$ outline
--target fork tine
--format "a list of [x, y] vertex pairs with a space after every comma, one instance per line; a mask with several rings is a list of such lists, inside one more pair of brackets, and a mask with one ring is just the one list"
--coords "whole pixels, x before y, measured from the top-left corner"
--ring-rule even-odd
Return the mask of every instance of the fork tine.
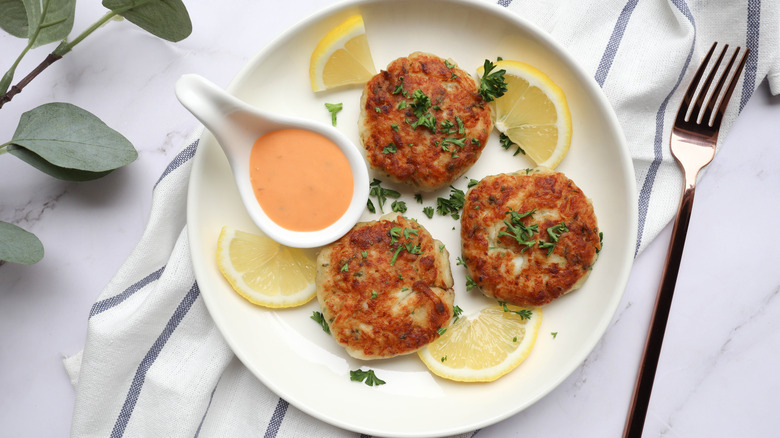
[[711, 58], [717, 44], [715, 41], [703, 60], [691, 81], [681, 103], [677, 114], [676, 121], [678, 125], [685, 122], [687, 118], [688, 110], [692, 101], [701, 79]]
[[708, 105], [705, 121], [709, 122], [713, 109], [715, 112], [715, 118], [710, 126], [715, 129], [719, 129], [721, 121], [724, 115], [727, 106], [738, 81], [740, 77], [749, 53], [749, 49], [745, 48], [743, 53], [740, 59], [722, 98], [715, 107], [715, 99], [720, 93], [720, 91], [726, 80], [734, 62], [740, 50], [739, 46], [731, 58], [728, 66], [720, 80], [716, 91], [712, 98], [713, 108]]
[[[729, 46], [725, 44], [719, 55], [717, 60], [712, 67], [704, 83], [701, 88], [697, 98], [690, 113], [689, 121], [692, 119], [695, 123], [699, 123], [700, 118], [702, 114], [702, 106], [707, 96], [714, 78], [717, 73], [724, 58], [726, 52]], [[713, 94], [710, 101], [717, 97], [717, 94]], [[714, 48], [717, 43], [712, 45], [714, 50]], [[702, 65], [706, 67], [706, 62]]]

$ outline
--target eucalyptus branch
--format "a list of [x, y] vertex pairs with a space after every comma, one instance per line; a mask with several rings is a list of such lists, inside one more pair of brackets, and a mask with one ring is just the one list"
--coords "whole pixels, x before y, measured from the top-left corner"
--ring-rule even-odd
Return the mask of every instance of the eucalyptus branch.
[[[0, 109], [6, 103], [11, 101], [14, 96], [22, 92], [23, 88], [48, 67], [60, 59], [84, 39], [119, 13], [116, 11], [110, 11], [70, 42], [63, 40], [52, 53], [51, 53], [37, 66], [27, 75], [15, 85], [12, 86], [5, 94], [0, 97]], [[12, 77], [17, 65], [21, 59], [33, 45], [38, 33], [40, 29], [59, 23], [54, 22], [38, 26], [34, 35], [22, 53], [6, 75]], [[46, 2], [41, 20], [45, 17], [45, 9], [49, 4]]]

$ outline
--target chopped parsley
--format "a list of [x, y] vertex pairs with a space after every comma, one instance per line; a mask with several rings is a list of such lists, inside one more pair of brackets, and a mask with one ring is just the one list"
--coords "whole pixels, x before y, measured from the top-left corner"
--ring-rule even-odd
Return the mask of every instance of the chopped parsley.
[[423, 208], [423, 213], [430, 219], [432, 218], [434, 214], [434, 210], [433, 207], [429, 206], [427, 206]]
[[331, 114], [332, 127], [337, 125], [337, 113], [343, 109], [343, 104], [341, 103], [336, 103], [334, 104], [330, 103], [326, 103], [324, 104], [326, 108]]
[[384, 154], [388, 154], [397, 152], [397, 148], [395, 144], [396, 143], [389, 143], [388, 145], [384, 147], [382, 153]]
[[404, 213], [407, 211], [407, 207], [405, 202], [403, 201], [393, 201], [391, 205], [391, 210], [394, 212]]
[[[370, 185], [370, 190], [369, 195], [376, 197], [381, 212], [384, 213], [383, 207], [386, 202], [388, 197], [391, 198], [396, 199], [400, 198], [401, 194], [395, 190], [385, 188], [381, 186], [381, 180], [374, 178]], [[368, 203], [368, 208], [370, 212], [375, 213], [375, 209], [373, 208], [373, 204], [369, 198]]]
[[466, 275], [466, 290], [469, 291], [474, 288], [478, 286], [474, 280], [468, 275]]
[[543, 249], [548, 248], [547, 257], [553, 252], [561, 233], [569, 231], [564, 222], [560, 222], [562, 223], [547, 228], [547, 232], [550, 239], [550, 241], [546, 242], [539, 241], [539, 247]]
[[454, 219], [459, 219], [460, 217], [459, 213], [465, 202], [465, 192], [450, 185], [451, 191], [449, 198], [437, 198], [437, 204], [436, 211], [441, 215], [450, 215]]
[[314, 311], [311, 317], [310, 318], [319, 324], [324, 332], [328, 334], [331, 334], [330, 329], [322, 313], [318, 311]]
[[423, 203], [422, 194], [418, 193], [414, 194], [414, 197], [417, 202], [421, 204]]
[[484, 72], [480, 83], [478, 92], [483, 99], [487, 102], [492, 101], [502, 96], [507, 90], [507, 84], [504, 75], [507, 72], [503, 69], [493, 71], [496, 67], [494, 63], [486, 59], [484, 63]]
[[469, 181], [467, 185], [468, 190], [469, 189], [475, 186], [479, 183], [479, 181], [475, 179], [469, 179]]
[[364, 382], [367, 386], [376, 386], [385, 384], [386, 382], [378, 378], [373, 370], [370, 369], [366, 371], [359, 369], [355, 370], [350, 370], [350, 381]]
[[526, 153], [520, 146], [513, 143], [511, 139], [506, 135], [504, 133], [500, 133], [499, 137], [499, 141], [502, 148], [508, 150], [512, 147], [516, 145], [517, 149], [512, 156], [515, 156], [521, 153], [526, 156]]
[[453, 310], [453, 315], [454, 321], [457, 321], [460, 317], [462, 315], [463, 311], [460, 307], [456, 305]]
[[557, 337], [558, 333], [559, 332], [551, 332], [551, 334], [554, 340]]
[[499, 305], [502, 306], [504, 312], [513, 313], [518, 315], [523, 319], [529, 319], [532, 317], [533, 313], [530, 309], [526, 309], [514, 310], [509, 309], [506, 303], [501, 301], [500, 300]]
[[501, 230], [498, 234], [498, 236], [508, 236], [516, 240], [519, 245], [523, 247], [522, 252], [532, 247], [536, 244], [536, 241], [531, 239], [538, 231], [538, 224], [527, 226], [521, 222], [522, 218], [532, 215], [536, 210], [532, 210], [524, 213], [520, 213], [511, 209], [505, 213], [509, 215], [509, 220], [505, 220], [503, 221], [509, 232]]

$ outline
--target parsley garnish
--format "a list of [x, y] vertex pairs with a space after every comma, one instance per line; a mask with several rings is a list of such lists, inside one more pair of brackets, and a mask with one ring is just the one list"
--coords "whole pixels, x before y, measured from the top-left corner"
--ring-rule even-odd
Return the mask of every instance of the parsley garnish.
[[322, 313], [315, 310], [310, 318], [319, 324], [324, 332], [328, 334], [331, 334], [330, 329]]
[[397, 106], [398, 109], [403, 109], [407, 107], [407, 102], [406, 100], [401, 100]]
[[423, 213], [430, 219], [432, 218], [434, 214], [434, 210], [433, 207], [427, 206], [423, 208]]
[[509, 309], [506, 303], [504, 302], [499, 302], [499, 305], [502, 306], [504, 312], [513, 313], [518, 315], [523, 319], [529, 319], [531, 318], [533, 313], [531, 310], [527, 309], [513, 310]]
[[509, 231], [509, 232], [503, 230], [498, 233], [498, 236], [508, 236], [515, 239], [519, 245], [525, 247], [520, 251], [523, 252], [536, 244], [536, 241], [531, 239], [538, 231], [538, 224], [527, 226], [521, 222], [522, 218], [532, 215], [536, 210], [532, 210], [525, 213], [520, 213], [510, 209], [507, 213], [511, 219], [503, 221]]
[[444, 147], [444, 145], [453, 144], [459, 147], [464, 147], [465, 145], [466, 137], [458, 139], [456, 138], [446, 138], [442, 139], [442, 147]]
[[348, 261], [344, 263], [340, 269], [340, 272], [345, 272], [349, 270], [349, 261]]
[[400, 131], [399, 130], [399, 126], [396, 124], [391, 124], [391, 128], [396, 132]]
[[355, 370], [350, 370], [350, 380], [353, 381], [363, 382], [369, 386], [376, 386], [385, 384], [386, 382], [378, 378], [373, 370], [369, 370], [365, 371], [359, 369]]
[[376, 290], [372, 290], [371, 295], [371, 299], [375, 299], [377, 296], [378, 295]]
[[413, 195], [415, 196], [414, 197], [417, 202], [422, 204], [423, 203], [422, 194], [418, 193], [417, 193]]
[[443, 335], [446, 331], [447, 329], [444, 327], [440, 327], [437, 331], [437, 332], [439, 335]]
[[453, 315], [454, 321], [457, 321], [460, 317], [462, 315], [463, 311], [460, 307], [456, 305], [453, 310]]
[[407, 211], [407, 207], [405, 202], [403, 201], [393, 201], [391, 205], [391, 210], [394, 212], [404, 213]]
[[478, 286], [474, 280], [467, 274], [466, 277], [466, 290], [468, 291]]
[[450, 215], [455, 219], [460, 219], [459, 212], [463, 207], [465, 200], [465, 192], [450, 185], [451, 191], [449, 199], [441, 198], [437, 198], [437, 204], [436, 211], [441, 215]]
[[499, 138], [500, 144], [503, 149], [509, 150], [513, 146], [517, 146], [517, 149], [513, 155], [514, 156], [520, 153], [524, 155], [526, 154], [524, 150], [518, 145], [514, 144], [510, 138], [503, 133], [500, 133]]
[[448, 120], [444, 120], [440, 122], [440, 127], [442, 132], [447, 134], [456, 132], [455, 126], [452, 121]]
[[469, 181], [467, 185], [468, 190], [469, 189], [475, 186], [479, 183], [479, 181], [475, 179], [469, 179]]
[[496, 65], [486, 59], [484, 63], [484, 72], [480, 83], [478, 92], [483, 99], [488, 102], [500, 97], [507, 91], [507, 85], [504, 76], [506, 72], [504, 69], [493, 71]]
[[384, 154], [388, 154], [397, 152], [397, 148], [395, 144], [396, 143], [389, 143], [388, 145], [384, 147], [382, 153]]
[[551, 334], [554, 340], [557, 336], [558, 332], [551, 332]]
[[[400, 192], [390, 189], [383, 188], [381, 185], [381, 180], [374, 178], [370, 185], [370, 190], [369, 195], [376, 197], [378, 202], [380, 211], [384, 214], [383, 207], [388, 197], [396, 199], [401, 196]], [[373, 204], [369, 198], [368, 208], [370, 212], [374, 213]]]
[[539, 241], [539, 247], [543, 249], [546, 248], [548, 249], [547, 256], [549, 256], [553, 251], [558, 241], [560, 234], [569, 231], [564, 222], [558, 224], [547, 228], [547, 232], [550, 239], [550, 242], [545, 242]]
[[599, 232], [599, 246], [596, 250], [597, 255], [599, 252], [600, 254], [601, 249], [603, 249], [603, 232]]
[[342, 110], [343, 106], [343, 104], [341, 103], [337, 103], [333, 104], [329, 103], [324, 104], [327, 110], [331, 113], [332, 125], [335, 126], [337, 125], [337, 113]]

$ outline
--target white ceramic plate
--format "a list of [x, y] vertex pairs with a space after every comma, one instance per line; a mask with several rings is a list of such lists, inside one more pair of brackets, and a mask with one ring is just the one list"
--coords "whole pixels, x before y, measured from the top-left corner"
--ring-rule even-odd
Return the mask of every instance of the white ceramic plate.
[[[300, 410], [336, 426], [372, 435], [418, 437], [448, 435], [484, 427], [519, 412], [550, 392], [581, 364], [604, 333], [621, 299], [633, 259], [637, 220], [633, 169], [616, 117], [595, 82], [575, 64], [569, 55], [543, 32], [500, 7], [486, 2], [396, 0], [392, 1], [360, 1], [338, 5], [310, 17], [276, 38], [241, 70], [229, 87], [231, 93], [258, 107], [328, 122], [331, 118], [323, 103], [343, 102], [345, 108], [338, 115], [338, 128], [359, 144], [357, 126], [360, 86], [314, 94], [308, 80], [309, 56], [321, 36], [352, 13], [362, 13], [375, 64], [379, 70], [396, 58], [424, 50], [455, 61], [472, 75], [485, 59], [516, 59], [537, 66], [561, 86], [568, 98], [573, 118], [573, 138], [570, 152], [559, 167], [592, 198], [604, 239], [604, 249], [584, 287], [545, 307], [542, 327], [535, 347], [524, 364], [492, 384], [459, 384], [431, 375], [415, 355], [367, 363], [350, 358], [309, 316], [319, 308], [315, 300], [300, 308], [274, 312], [250, 305], [233, 291], [215, 266], [216, 236], [224, 224], [248, 231], [258, 231], [242, 208], [226, 159], [212, 137], [205, 133], [195, 156], [189, 190], [188, 219], [191, 250], [199, 287], [212, 317], [237, 356], [263, 383]], [[410, 217], [416, 218], [449, 248], [455, 280], [456, 302], [468, 315], [491, 303], [477, 292], [465, 290], [465, 272], [454, 261], [460, 255], [459, 222], [442, 215], [429, 219], [422, 214], [422, 206], [435, 206], [436, 196], [448, 197], [450, 190], [424, 195], [424, 204], [415, 203], [412, 191], [402, 188]], [[531, 167], [527, 160], [502, 149], [494, 132], [478, 163], [465, 175], [478, 180], [486, 175]], [[349, 380], [349, 370], [370, 366], [386, 384], [375, 388]], [[464, 177], [454, 185], [465, 190], [467, 181]], [[366, 212], [365, 220], [378, 217]]]

